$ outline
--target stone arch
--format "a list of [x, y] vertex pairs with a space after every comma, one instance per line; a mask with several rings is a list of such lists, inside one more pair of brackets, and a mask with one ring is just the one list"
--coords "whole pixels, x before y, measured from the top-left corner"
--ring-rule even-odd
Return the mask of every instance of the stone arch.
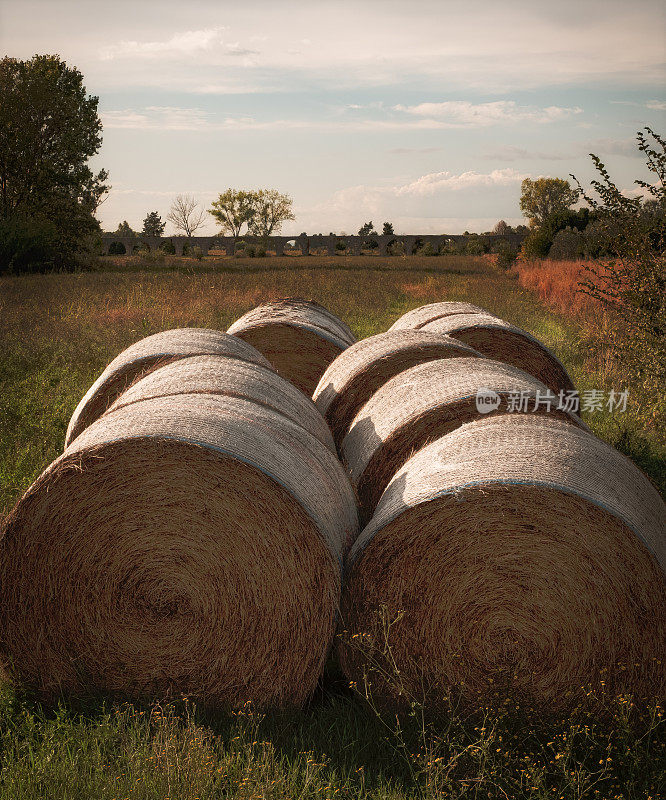
[[384, 244], [383, 248], [385, 252], [383, 254], [391, 256], [394, 255], [404, 255], [404, 245], [400, 237], [393, 235], [395, 236], [390, 236]]
[[114, 240], [109, 243], [107, 251], [107, 255], [126, 255], [127, 251], [125, 244], [121, 241], [117, 240]]

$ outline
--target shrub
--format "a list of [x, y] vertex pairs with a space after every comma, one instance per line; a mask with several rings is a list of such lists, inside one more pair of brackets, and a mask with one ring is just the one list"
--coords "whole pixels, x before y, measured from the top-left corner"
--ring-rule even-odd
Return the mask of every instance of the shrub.
[[612, 254], [613, 250], [613, 238], [612, 233], [607, 226], [600, 220], [592, 220], [585, 229], [584, 234], [584, 240], [585, 255], [590, 258], [599, 258], [606, 257]]
[[418, 255], [425, 256], [434, 256], [438, 255], [438, 251], [433, 246], [431, 242], [427, 242], [418, 250]]
[[547, 217], [541, 225], [532, 229], [524, 241], [522, 247], [522, 255], [528, 259], [539, 259], [548, 257], [550, 249], [557, 233], [567, 227], [580, 231], [585, 230], [592, 217], [589, 209], [584, 208], [576, 211], [568, 210], [556, 212]]
[[109, 255], [126, 255], [126, 248], [123, 242], [115, 241], [110, 244], [108, 251]]
[[165, 254], [159, 250], [151, 251], [146, 248], [142, 248], [139, 252], [139, 256], [138, 261], [141, 266], [151, 267], [160, 266], [165, 263]]
[[549, 258], [557, 260], [573, 260], [584, 256], [586, 252], [586, 240], [585, 233], [571, 228], [567, 227], [558, 232], [555, 236], [548, 253]]
[[346, 243], [343, 241], [337, 241], [335, 245], [335, 250], [338, 251], [346, 251]]
[[176, 252], [174, 243], [170, 241], [165, 241], [160, 244], [160, 250], [164, 253], [170, 255], [175, 255]]
[[504, 269], [509, 269], [516, 261], [519, 252], [518, 248], [512, 245], [507, 241], [501, 241], [496, 245], [497, 259], [497, 265]]
[[48, 270], [65, 266], [59, 249], [58, 232], [52, 222], [25, 218], [13, 218], [6, 220], [0, 220], [0, 273], [43, 272]]
[[387, 254], [395, 256], [400, 256], [405, 255], [405, 246], [403, 242], [398, 240], [395, 240], [388, 245], [387, 250]]
[[638, 148], [646, 158], [646, 165], [651, 175], [649, 181], [639, 180], [634, 181], [649, 196], [647, 201], [623, 195], [611, 178], [605, 166], [597, 156], [591, 156], [600, 179], [590, 181], [597, 197], [582, 192], [601, 224], [600, 230], [613, 254], [597, 267], [590, 268], [581, 285], [581, 290], [613, 311], [619, 324], [614, 325], [604, 341], [612, 357], [620, 367], [634, 397], [634, 406], [645, 424], [658, 430], [663, 429], [666, 418], [666, 401], [663, 391], [666, 379], [666, 140], [647, 127], [637, 134]]
[[469, 255], [483, 255], [486, 251], [483, 241], [477, 238], [473, 238], [465, 244], [465, 253]]
[[201, 261], [203, 257], [203, 252], [201, 248], [197, 245], [192, 248], [192, 255], [196, 260]]

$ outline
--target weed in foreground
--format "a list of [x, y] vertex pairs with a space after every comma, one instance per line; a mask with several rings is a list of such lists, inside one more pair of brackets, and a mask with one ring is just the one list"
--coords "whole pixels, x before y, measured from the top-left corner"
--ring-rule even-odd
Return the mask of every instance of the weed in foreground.
[[341, 634], [345, 647], [353, 651], [353, 659], [363, 664], [361, 681], [349, 684], [369, 712], [377, 719], [396, 759], [402, 760], [421, 797], [545, 798], [623, 800], [661, 797], [666, 785], [666, 721], [663, 707], [657, 702], [638, 707], [630, 695], [603, 696], [581, 687], [579, 703], [559, 714], [528, 706], [511, 695], [480, 698], [474, 704], [449, 687], [433, 687], [423, 678], [417, 687], [406, 681], [390, 646], [390, 630], [404, 615], [389, 618], [386, 608], [381, 608], [375, 640], [363, 634]]

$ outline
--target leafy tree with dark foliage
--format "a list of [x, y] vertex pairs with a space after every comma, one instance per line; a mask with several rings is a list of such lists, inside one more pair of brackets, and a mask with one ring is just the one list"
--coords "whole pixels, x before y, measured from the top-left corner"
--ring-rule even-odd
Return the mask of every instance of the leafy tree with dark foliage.
[[377, 235], [372, 221], [370, 221], [361, 226], [358, 232], [358, 236], [366, 236]]
[[146, 236], [161, 237], [165, 229], [166, 223], [162, 221], [160, 215], [155, 211], [149, 212], [144, 220], [142, 234]]
[[132, 229], [128, 222], [125, 220], [119, 224], [117, 230], [116, 228], [115, 234], [120, 237], [128, 237], [137, 238], [137, 232]]
[[577, 210], [566, 209], [556, 211], [547, 216], [542, 222], [540, 226], [532, 229], [524, 241], [522, 248], [523, 255], [528, 258], [546, 258], [549, 254], [550, 249], [557, 234], [567, 228], [578, 231], [584, 231], [593, 217], [588, 208], [584, 208]]
[[565, 211], [578, 200], [579, 192], [571, 187], [568, 181], [559, 178], [543, 177], [535, 180], [526, 177], [522, 182], [521, 187], [520, 209], [530, 221], [530, 225], [534, 227], [540, 227], [548, 217], [557, 212]]
[[108, 188], [105, 184], [109, 174], [103, 170], [94, 175], [87, 162], [100, 149], [102, 125], [97, 112], [98, 98], [87, 96], [81, 73], [75, 68], [69, 68], [57, 55], [36, 55], [28, 61], [7, 57], [0, 60], [0, 241], [0, 271], [39, 270], [49, 268], [73, 268], [89, 255], [100, 230], [94, 214]]

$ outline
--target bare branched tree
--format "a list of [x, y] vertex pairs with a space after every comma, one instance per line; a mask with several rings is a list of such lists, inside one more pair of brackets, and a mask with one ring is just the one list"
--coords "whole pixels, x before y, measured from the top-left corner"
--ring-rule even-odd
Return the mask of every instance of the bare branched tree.
[[189, 239], [200, 228], [205, 224], [206, 216], [207, 212], [203, 209], [199, 208], [195, 198], [191, 195], [182, 195], [178, 194], [167, 216], [167, 220], [173, 224], [177, 232], [183, 232]]

